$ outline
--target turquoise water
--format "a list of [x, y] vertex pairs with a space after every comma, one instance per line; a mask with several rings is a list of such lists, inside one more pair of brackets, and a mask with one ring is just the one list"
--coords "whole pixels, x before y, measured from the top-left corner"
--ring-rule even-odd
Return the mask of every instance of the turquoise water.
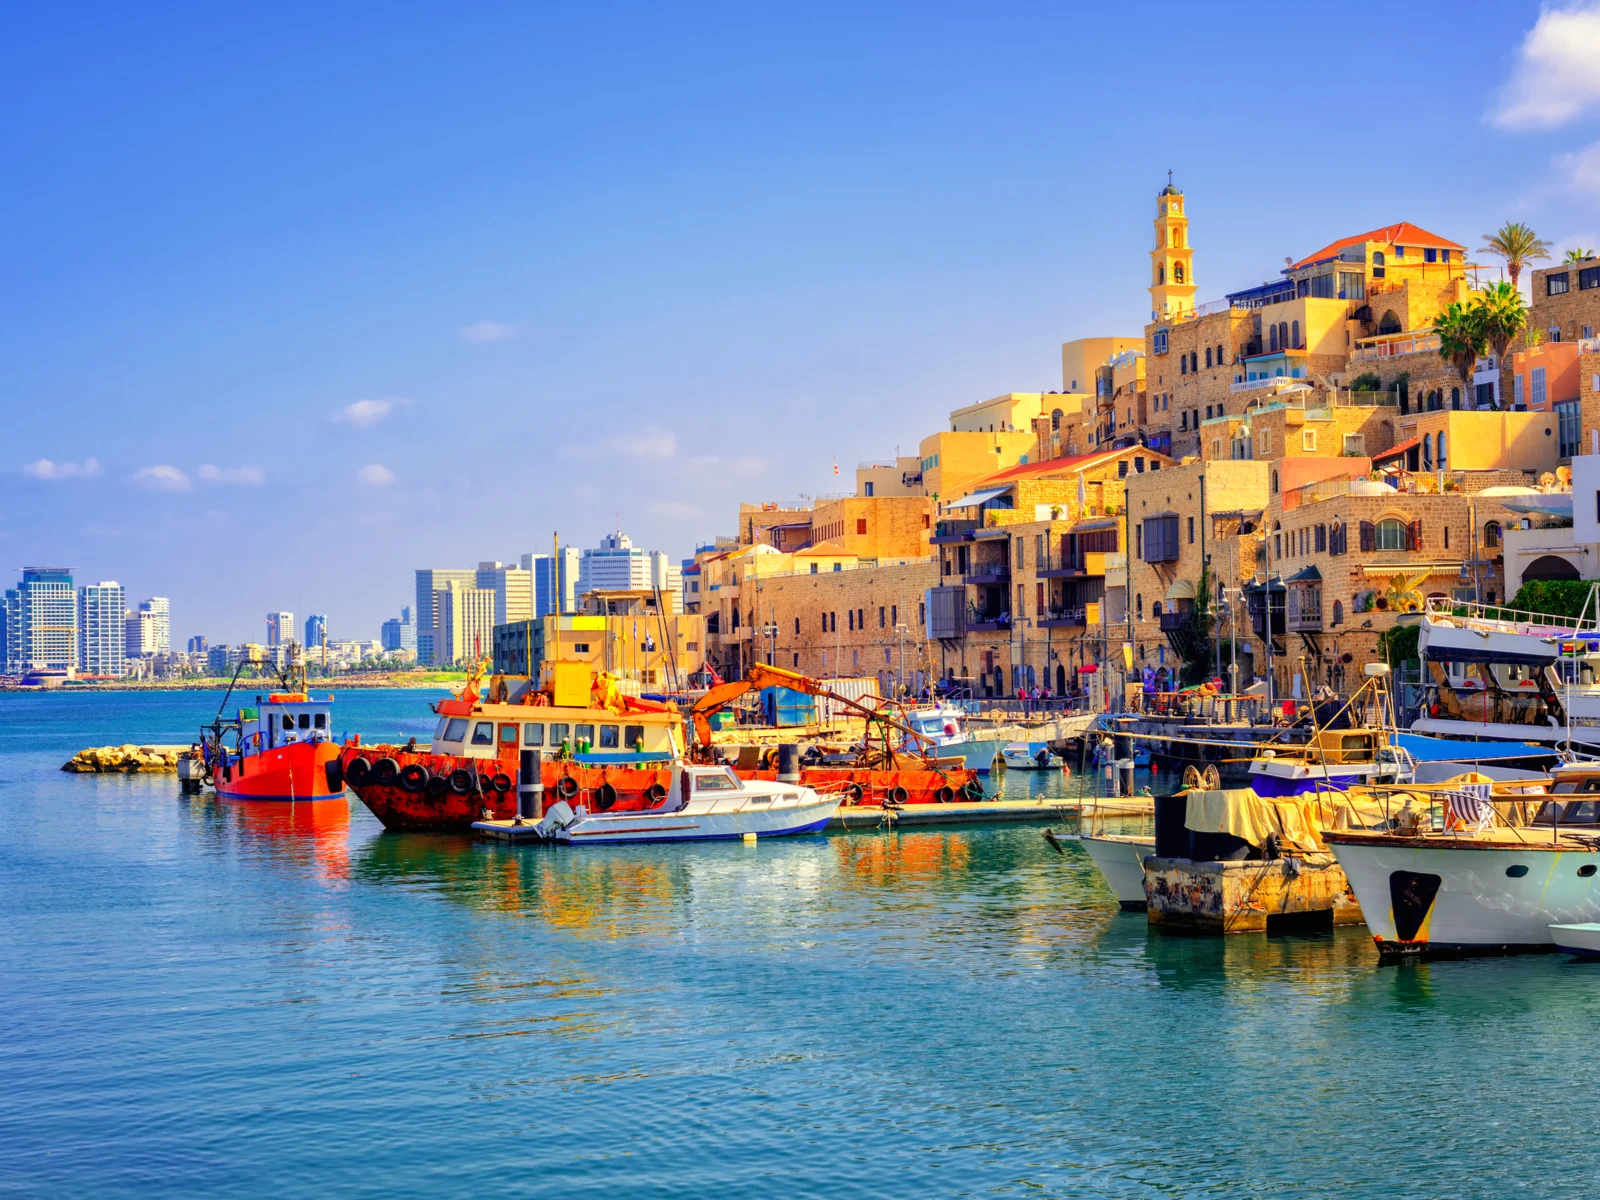
[[[1590, 1049], [1600, 1012], [1600, 972], [1558, 957], [1380, 968], [1363, 930], [1310, 939], [1190, 939], [1147, 935], [1143, 917], [1119, 914], [1085, 857], [1052, 853], [1036, 827], [594, 851], [487, 846], [456, 838], [386, 834], [360, 805], [230, 807], [179, 796], [169, 777], [74, 777], [55, 769], [82, 746], [134, 740], [185, 741], [217, 701], [197, 694], [0, 697], [0, 1190], [53, 1195], [521, 1195], [561, 1197], [880, 1196], [1547, 1196], [1589, 1194], [1597, 1161], [1589, 1111], [1600, 1071]], [[344, 693], [337, 725], [372, 736], [426, 732], [425, 693]], [[1011, 777], [1007, 788], [1075, 788], [1075, 781]]]

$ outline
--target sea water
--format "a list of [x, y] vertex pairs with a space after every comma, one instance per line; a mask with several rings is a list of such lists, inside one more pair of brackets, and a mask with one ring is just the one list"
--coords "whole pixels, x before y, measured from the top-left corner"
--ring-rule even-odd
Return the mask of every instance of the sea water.
[[[1035, 826], [817, 836], [757, 843], [575, 849], [478, 844], [461, 837], [387, 834], [359, 803], [229, 805], [179, 794], [174, 776], [68, 776], [58, 765], [89, 744], [189, 741], [220, 697], [198, 693], [0, 696], [0, 1191], [44, 1195], [719, 1197], [726, 1196], [1559, 1196], [1593, 1191], [1600, 970], [1556, 956], [1381, 968], [1362, 928], [1311, 938], [1156, 936], [1118, 908], [1081, 851], [1056, 854]], [[427, 736], [429, 692], [341, 693], [335, 727], [375, 737]], [[1009, 773], [1006, 790], [1074, 795], [1077, 777]]]

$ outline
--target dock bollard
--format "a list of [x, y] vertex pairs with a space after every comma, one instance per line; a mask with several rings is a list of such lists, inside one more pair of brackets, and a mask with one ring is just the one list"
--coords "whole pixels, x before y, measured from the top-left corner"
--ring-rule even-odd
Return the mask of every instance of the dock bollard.
[[538, 820], [543, 816], [543, 792], [542, 775], [538, 752], [526, 749], [520, 752], [517, 825], [529, 819]]
[[789, 783], [798, 783], [800, 778], [798, 765], [799, 753], [798, 743], [783, 743], [778, 748], [778, 762], [777, 778], [778, 782]]

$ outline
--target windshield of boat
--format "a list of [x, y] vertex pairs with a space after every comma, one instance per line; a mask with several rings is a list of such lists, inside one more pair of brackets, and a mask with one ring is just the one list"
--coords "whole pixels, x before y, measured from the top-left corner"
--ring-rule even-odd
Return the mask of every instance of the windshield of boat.
[[730, 769], [725, 768], [723, 772], [700, 774], [696, 776], [696, 791], [722, 791], [727, 790], [736, 791], [740, 789], [741, 785], [738, 779]]

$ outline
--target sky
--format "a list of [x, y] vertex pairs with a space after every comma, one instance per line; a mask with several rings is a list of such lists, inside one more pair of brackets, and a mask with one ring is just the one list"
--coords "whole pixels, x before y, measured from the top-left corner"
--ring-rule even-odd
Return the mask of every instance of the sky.
[[856, 462], [913, 453], [951, 409], [1007, 392], [1059, 389], [1063, 340], [1142, 332], [1155, 196], [1170, 171], [1187, 194], [1199, 302], [1254, 283], [1332, 239], [1405, 219], [1470, 246], [1506, 220], [1525, 220], [1559, 248], [1600, 245], [1600, 9], [1471, 2], [1388, 5], [1379, 22], [1344, 5], [519, 5], [21, 6], [0, 13], [0, 575], [46, 563], [171, 599], [174, 639], [261, 640], [268, 610], [328, 613], [330, 638], [370, 637], [411, 598], [416, 567], [468, 566], [564, 544], [591, 546], [614, 528], [677, 557], [734, 528], [738, 501], [789, 500], [852, 488]]

